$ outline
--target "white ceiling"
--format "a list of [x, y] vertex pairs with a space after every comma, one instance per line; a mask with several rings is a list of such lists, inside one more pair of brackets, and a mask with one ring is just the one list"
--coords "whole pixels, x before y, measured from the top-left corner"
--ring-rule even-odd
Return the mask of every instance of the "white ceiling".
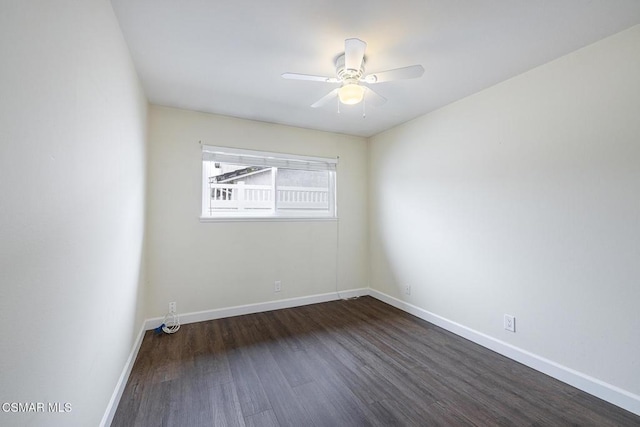
[[[111, 0], [149, 101], [155, 104], [354, 135], [370, 136], [469, 95], [610, 35], [640, 23], [640, 0], [372, 0], [368, 1], [334, 0], [307, 1], [301, 0]], [[280, 74], [288, 72], [334, 76], [334, 59], [344, 51], [344, 39], [357, 37], [367, 42], [366, 72], [374, 72], [422, 63], [426, 70], [422, 78], [376, 84], [374, 89], [389, 100], [379, 108], [369, 107], [363, 120], [361, 106], [342, 106], [340, 115], [336, 113], [338, 103], [315, 109], [309, 106], [334, 88], [335, 84], [281, 79]]]

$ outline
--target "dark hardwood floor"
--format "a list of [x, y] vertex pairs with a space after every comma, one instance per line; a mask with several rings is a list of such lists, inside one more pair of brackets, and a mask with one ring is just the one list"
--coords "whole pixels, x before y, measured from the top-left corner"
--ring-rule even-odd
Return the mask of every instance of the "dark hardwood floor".
[[640, 426], [640, 417], [623, 410], [369, 297], [333, 302], [185, 325], [175, 335], [157, 335], [147, 332], [114, 419], [112, 426], [208, 426], [212, 425], [247, 426], [457, 426], [466, 425], [489, 426]]

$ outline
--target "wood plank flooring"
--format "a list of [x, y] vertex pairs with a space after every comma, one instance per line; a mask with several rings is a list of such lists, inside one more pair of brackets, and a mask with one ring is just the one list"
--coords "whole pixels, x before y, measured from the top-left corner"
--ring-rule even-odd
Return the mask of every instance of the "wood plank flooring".
[[640, 417], [580, 391], [370, 297], [353, 299], [185, 325], [174, 335], [157, 335], [147, 332], [114, 419], [113, 426], [367, 426], [640, 426]]

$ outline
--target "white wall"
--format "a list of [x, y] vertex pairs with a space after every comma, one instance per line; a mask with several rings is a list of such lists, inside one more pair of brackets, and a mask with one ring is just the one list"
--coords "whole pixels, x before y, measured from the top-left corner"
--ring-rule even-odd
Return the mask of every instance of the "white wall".
[[[370, 193], [371, 287], [435, 314], [640, 396], [640, 166], [640, 26], [635, 27], [370, 139]], [[517, 334], [503, 330], [503, 313], [516, 315]], [[400, 289], [404, 283], [412, 285], [412, 294], [406, 297]]]
[[109, 1], [103, 0], [79, 1], [43, 1], [3, 0], [0, 4], [0, 222], [0, 348], [0, 403], [15, 402], [71, 403], [71, 413], [0, 413], [0, 425], [98, 426], [143, 321], [143, 265], [146, 110], [147, 106]]
[[[368, 247], [367, 230], [366, 141], [361, 138], [156, 106], [150, 109], [149, 132], [149, 206], [147, 217], [148, 245], [148, 317], [163, 316], [167, 311], [167, 303], [176, 300], [179, 314], [319, 294], [367, 286]], [[339, 221], [265, 222], [200, 222], [201, 202], [201, 149], [199, 141], [205, 144], [326, 157], [340, 156], [337, 175]], [[282, 280], [282, 292], [273, 293], [274, 280]], [[339, 227], [339, 249], [336, 247]], [[336, 277], [336, 256], [339, 260]]]

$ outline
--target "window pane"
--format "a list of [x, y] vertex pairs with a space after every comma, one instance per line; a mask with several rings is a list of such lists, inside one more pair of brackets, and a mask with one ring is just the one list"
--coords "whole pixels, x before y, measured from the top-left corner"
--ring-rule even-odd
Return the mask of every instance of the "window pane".
[[225, 147], [203, 146], [202, 159], [202, 218], [209, 218], [293, 218], [335, 218], [337, 213], [335, 200], [336, 188], [336, 171], [337, 159], [291, 155], [280, 153], [261, 152]]
[[276, 184], [278, 196], [276, 206], [279, 211], [302, 211], [329, 212], [330, 206], [330, 180], [329, 171], [311, 171], [279, 168], [277, 172]]
[[267, 212], [273, 210], [273, 175], [274, 171], [272, 167], [239, 165], [209, 161], [203, 161], [203, 168], [204, 177], [207, 187], [205, 213], [211, 214], [230, 212]]

